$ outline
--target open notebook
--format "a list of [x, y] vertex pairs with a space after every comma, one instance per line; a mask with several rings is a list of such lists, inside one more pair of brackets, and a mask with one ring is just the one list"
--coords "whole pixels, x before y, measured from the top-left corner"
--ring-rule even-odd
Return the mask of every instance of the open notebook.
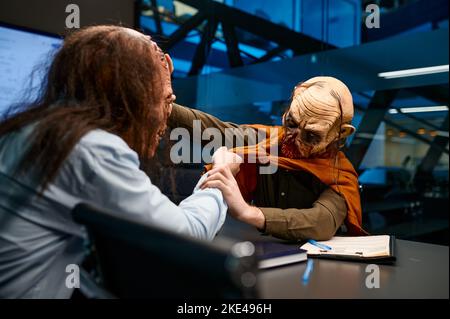
[[375, 236], [347, 237], [334, 237], [330, 240], [326, 241], [320, 241], [317, 243], [330, 247], [332, 250], [326, 250], [309, 243], [304, 244], [301, 248], [307, 251], [308, 256], [338, 259], [347, 259], [372, 262], [376, 261], [383, 262], [391, 262], [395, 261], [395, 254], [394, 250], [395, 242], [395, 237], [386, 235], [377, 235]]

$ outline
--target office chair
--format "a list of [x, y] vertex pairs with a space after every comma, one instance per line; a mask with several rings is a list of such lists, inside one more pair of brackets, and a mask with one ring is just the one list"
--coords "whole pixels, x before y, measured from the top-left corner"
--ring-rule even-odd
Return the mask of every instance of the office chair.
[[124, 214], [120, 215], [91, 205], [82, 203], [77, 205], [73, 211], [74, 220], [86, 226], [89, 236], [91, 249], [96, 257], [101, 290], [108, 292], [102, 297], [133, 298], [256, 298], [256, 280], [257, 262], [253, 249], [235, 249], [251, 243], [238, 243], [226, 240], [208, 242], [181, 235], [149, 224], [133, 220]]

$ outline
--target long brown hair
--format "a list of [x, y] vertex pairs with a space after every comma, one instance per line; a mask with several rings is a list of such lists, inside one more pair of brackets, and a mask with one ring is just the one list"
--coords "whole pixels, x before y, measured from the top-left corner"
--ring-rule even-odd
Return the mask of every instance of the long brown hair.
[[164, 98], [161, 93], [161, 60], [165, 58], [162, 51], [155, 54], [154, 45], [147, 36], [138, 37], [125, 28], [117, 26], [95, 26], [79, 30], [67, 36], [62, 47], [56, 54], [50, 66], [38, 99], [24, 110], [9, 117], [0, 123], [0, 137], [29, 125], [35, 123], [30, 143], [19, 163], [16, 174], [35, 168], [41, 177], [40, 184], [42, 190], [53, 180], [62, 164], [78, 141], [88, 132], [95, 129], [102, 129], [122, 137], [142, 158], [147, 156], [161, 130], [165, 125], [167, 114], [162, 114], [158, 107]]

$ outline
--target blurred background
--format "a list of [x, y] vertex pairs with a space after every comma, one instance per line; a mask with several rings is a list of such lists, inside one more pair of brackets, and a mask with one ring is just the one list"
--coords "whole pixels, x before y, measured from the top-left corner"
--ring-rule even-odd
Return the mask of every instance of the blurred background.
[[[223, 120], [244, 123], [280, 124], [293, 87], [299, 82], [318, 75], [336, 76], [348, 85], [354, 97], [356, 134], [348, 141], [345, 151], [359, 173], [365, 228], [373, 234], [392, 234], [400, 238], [448, 245], [448, 169], [449, 165], [448, 144], [448, 0], [442, 0], [258, 0], [225, 0], [221, 1], [203, 0], [100, 0], [96, 1], [78, 0], [82, 25], [117, 23], [136, 28], [152, 36], [172, 57], [175, 67], [173, 83], [178, 103], [208, 112]], [[0, 113], [5, 112], [9, 105], [24, 100], [26, 83], [39, 83], [42, 75], [32, 71], [61, 45], [61, 36], [65, 34], [66, 5], [75, 1], [55, 0], [30, 0], [26, 1], [1, 1], [0, 9]], [[191, 193], [203, 165], [182, 164], [176, 168], [161, 165], [155, 174], [154, 162], [143, 160], [143, 167], [157, 184], [175, 201], [179, 201]], [[373, 13], [365, 10], [374, 3], [379, 10], [379, 28], [369, 28], [367, 22], [374, 21]], [[166, 155], [161, 147], [160, 160]]]

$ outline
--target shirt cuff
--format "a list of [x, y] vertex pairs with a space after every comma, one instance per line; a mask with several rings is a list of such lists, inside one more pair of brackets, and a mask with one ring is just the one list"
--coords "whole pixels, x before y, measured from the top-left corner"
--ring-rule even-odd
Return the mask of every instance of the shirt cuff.
[[265, 229], [261, 230], [264, 232], [275, 236], [280, 235], [284, 237], [288, 230], [286, 218], [283, 215], [282, 209], [277, 208], [259, 207], [265, 217]]

